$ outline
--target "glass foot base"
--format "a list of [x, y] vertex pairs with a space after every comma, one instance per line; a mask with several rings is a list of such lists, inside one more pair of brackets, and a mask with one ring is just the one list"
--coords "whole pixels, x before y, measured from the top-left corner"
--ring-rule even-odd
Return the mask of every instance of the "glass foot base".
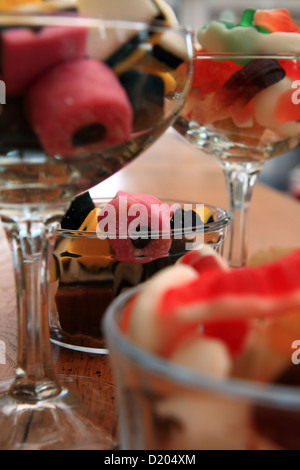
[[30, 404], [15, 399], [7, 392], [14, 378], [0, 380], [0, 450], [109, 450], [117, 448], [116, 433], [116, 405], [114, 397], [115, 387], [101, 380], [75, 376], [57, 375], [58, 380], [62, 386], [62, 391], [59, 396], [52, 399]]
[[69, 349], [89, 353], [104, 355], [108, 354], [108, 350], [106, 346], [105, 342], [103, 338], [96, 338], [86, 335], [80, 334], [76, 335], [72, 335], [68, 334], [62, 330], [51, 328], [50, 331], [50, 338], [51, 342], [57, 345]]

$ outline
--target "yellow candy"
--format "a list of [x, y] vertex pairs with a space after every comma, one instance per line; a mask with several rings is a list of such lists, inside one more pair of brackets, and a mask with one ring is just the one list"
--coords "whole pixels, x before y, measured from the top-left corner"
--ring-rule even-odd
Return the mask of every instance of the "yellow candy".
[[79, 262], [89, 269], [103, 267], [107, 266], [112, 261], [111, 257], [112, 251], [108, 239], [104, 239], [102, 240], [98, 238], [96, 232], [98, 221], [99, 208], [96, 208], [90, 212], [80, 227], [78, 231], [89, 232], [94, 232], [89, 235], [74, 237], [68, 246], [67, 251], [71, 254], [81, 255], [77, 262]]
[[0, 10], [12, 10], [17, 8], [21, 6], [39, 3], [42, 1], [40, 0], [0, 0]]
[[159, 76], [162, 79], [164, 83], [165, 89], [165, 95], [174, 91], [176, 87], [176, 81], [174, 77], [168, 72], [156, 70], [149, 68], [148, 73]]
[[96, 232], [98, 223], [98, 215], [100, 211], [100, 209], [99, 208], [95, 208], [95, 209], [91, 211], [81, 225], [78, 230], [81, 231]]
[[213, 215], [210, 209], [206, 206], [200, 206], [199, 208], [195, 209], [195, 211], [199, 216], [204, 224], [206, 224]]

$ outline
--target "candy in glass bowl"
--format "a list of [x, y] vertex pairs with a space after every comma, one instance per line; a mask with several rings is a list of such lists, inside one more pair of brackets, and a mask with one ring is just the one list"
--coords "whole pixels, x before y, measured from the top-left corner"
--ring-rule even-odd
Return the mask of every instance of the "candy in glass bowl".
[[256, 180], [266, 161], [290, 150], [298, 145], [300, 133], [299, 117], [300, 113], [299, 96], [300, 64], [299, 60], [300, 42], [300, 29], [290, 16], [288, 10], [260, 10], [246, 9], [236, 24], [220, 20], [212, 22], [198, 31], [195, 49], [195, 72], [192, 90], [174, 126], [184, 137], [198, 148], [218, 159], [222, 166], [227, 184], [232, 225], [228, 258], [232, 266], [239, 267], [245, 265], [247, 261], [248, 210], [250, 206], [252, 193]]
[[273, 249], [258, 255], [252, 265], [238, 269], [232, 268], [215, 252], [207, 246], [184, 257], [181, 263], [165, 269], [141, 286], [122, 295], [111, 304], [105, 316], [104, 326], [118, 392], [120, 449], [132, 450], [299, 450], [300, 399], [299, 395], [300, 375], [299, 363], [300, 303], [300, 250]]
[[175, 201], [158, 198], [152, 195], [140, 193], [134, 194], [120, 190], [114, 198], [92, 199], [89, 193], [84, 193], [75, 199], [62, 221], [54, 249], [50, 285], [50, 338], [55, 344], [72, 349], [100, 354], [108, 353], [101, 326], [104, 313], [109, 304], [121, 293], [144, 282], [165, 267], [177, 263], [185, 253], [198, 249], [204, 243], [208, 244], [221, 254], [229, 227], [230, 219], [227, 213], [221, 208], [189, 201]]
[[[182, 106], [189, 87], [192, 70], [192, 49], [190, 32], [176, 24], [170, 8], [162, 0], [140, 2], [139, 14], [133, 7], [134, 1], [127, 4], [126, 21], [116, 7], [124, 2], [108, 2], [66, 1], [25, 2], [6, 3], [0, 15], [1, 33], [1, 83], [6, 91], [1, 103], [0, 126], [0, 215], [12, 250], [15, 272], [19, 334], [15, 378], [0, 399], [1, 449], [88, 449], [111, 448], [114, 444], [111, 434], [104, 424], [105, 399], [99, 399], [98, 413], [91, 416], [88, 412], [88, 397], [82, 402], [82, 393], [74, 395], [69, 380], [62, 384], [53, 369], [49, 336], [48, 299], [52, 252], [59, 223], [73, 198], [108, 177], [136, 157], [162, 134], [173, 121]], [[177, 68], [184, 63], [188, 66], [183, 73]], [[85, 417], [82, 405], [87, 405]]]

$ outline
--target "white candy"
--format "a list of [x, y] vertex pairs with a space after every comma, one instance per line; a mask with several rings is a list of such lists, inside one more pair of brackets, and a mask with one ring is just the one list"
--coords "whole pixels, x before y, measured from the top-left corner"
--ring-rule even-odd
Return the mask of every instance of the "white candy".
[[262, 126], [272, 130], [283, 137], [290, 137], [298, 134], [298, 126], [295, 121], [291, 121], [281, 124], [278, 121], [275, 116], [275, 111], [278, 100], [282, 94], [292, 89], [292, 81], [287, 75], [284, 79], [258, 93], [254, 99], [255, 111], [255, 116], [258, 123]]
[[146, 351], [155, 353], [159, 351], [164, 344], [169, 332], [163, 329], [161, 323], [161, 318], [157, 312], [159, 303], [162, 295], [169, 287], [181, 286], [197, 278], [197, 272], [192, 268], [186, 265], [176, 265], [166, 268], [155, 275], [145, 284], [145, 288], [142, 289], [134, 306], [129, 327], [128, 336], [133, 343]]
[[174, 11], [170, 5], [164, 0], [153, 0], [154, 2], [158, 7], [162, 14], [164, 18], [169, 24], [173, 26], [178, 25], [178, 21]]
[[232, 365], [232, 361], [227, 348], [224, 343], [219, 340], [198, 336], [196, 337], [189, 337], [180, 343], [170, 358], [170, 360], [178, 365], [192, 370], [198, 372], [210, 375], [220, 378], [224, 378], [229, 375]]
[[249, 448], [251, 435], [251, 429], [249, 426], [249, 405], [245, 402], [232, 399], [232, 400], [224, 398], [224, 393], [214, 394], [210, 389], [201, 391], [184, 390], [182, 386], [178, 392], [175, 384], [173, 394], [158, 402], [155, 407], [155, 414], [158, 419], [165, 419], [176, 423], [173, 428], [169, 428], [165, 444], [167, 449], [194, 450], [244, 450]]
[[248, 27], [238, 26], [229, 30], [223, 23], [216, 21], [212, 21], [206, 29], [199, 30], [197, 37], [202, 47], [211, 52], [232, 52], [264, 54], [289, 53], [300, 53], [300, 33], [275, 32], [270, 34], [261, 33], [252, 27]]
[[[151, 22], [156, 19], [164, 20], [169, 25], [176, 26], [178, 23], [175, 13], [169, 4], [164, 0], [78, 0], [79, 13], [97, 18], [128, 20]], [[109, 30], [99, 26], [99, 30], [91, 30], [88, 42], [88, 56], [102, 60], [106, 60], [123, 45], [127, 43], [136, 33], [134, 30]], [[184, 38], [175, 33], [162, 34], [159, 42], [161, 47], [172, 53], [181, 59], [186, 60], [186, 46]], [[158, 34], [157, 40], [160, 38]]]
[[[158, 8], [154, 4], [152, 0], [78, 0], [78, 4], [79, 12], [85, 15], [97, 18], [116, 19], [125, 20], [127, 19], [143, 21], [148, 21], [156, 17], [159, 12]], [[89, 57], [105, 60], [109, 57], [134, 36], [136, 32], [130, 30], [122, 29], [118, 30], [114, 29], [112, 30], [106, 29], [100, 25], [98, 30], [93, 29], [90, 32], [87, 49]]]

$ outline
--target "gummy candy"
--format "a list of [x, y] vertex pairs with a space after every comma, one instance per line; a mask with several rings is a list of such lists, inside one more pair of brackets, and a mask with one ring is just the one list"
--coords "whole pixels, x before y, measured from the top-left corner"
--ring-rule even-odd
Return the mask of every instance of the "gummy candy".
[[246, 27], [252, 26], [253, 24], [254, 17], [256, 10], [252, 9], [246, 9], [243, 13], [240, 21], [240, 25]]
[[180, 262], [189, 266], [193, 267], [198, 273], [202, 273], [208, 269], [227, 269], [227, 265], [225, 261], [221, 257], [217, 256], [209, 247], [204, 246], [199, 250], [192, 250], [188, 252], [181, 258]]
[[[144, 194], [131, 194], [123, 191], [119, 191], [115, 198], [105, 207], [101, 211], [98, 217], [99, 227], [107, 228], [107, 236], [116, 256], [119, 261], [128, 262], [145, 263], [157, 258], [167, 256], [172, 243], [170, 217], [169, 209], [156, 197]], [[135, 229], [136, 233], [130, 233], [131, 229]], [[140, 220], [142, 220], [144, 225], [140, 226]], [[139, 231], [141, 232], [141, 236], [137, 236]]]
[[201, 56], [205, 54], [205, 51], [201, 50], [203, 51], [197, 53], [198, 58], [195, 62], [195, 66], [193, 83], [193, 87], [201, 87], [202, 94], [205, 95], [214, 92], [220, 89], [225, 82], [232, 76], [232, 74], [241, 69], [242, 67], [237, 65], [230, 61], [216, 61], [212, 59], [201, 58]]
[[294, 61], [291, 57], [290, 59], [286, 59], [278, 60], [278, 62], [282, 67], [285, 71], [287, 76], [292, 79], [297, 81], [300, 77], [300, 58], [298, 59], [294, 59]]
[[33, 30], [26, 28], [5, 30], [2, 34], [2, 67], [3, 79], [6, 84], [6, 91], [8, 95], [19, 95], [25, 92], [25, 91], [37, 77], [41, 75], [50, 68], [68, 60], [80, 59], [85, 57], [86, 49], [87, 29], [83, 28], [53, 27], [49, 26], [42, 29], [38, 34]]
[[126, 142], [130, 137], [133, 116], [131, 104], [125, 91], [114, 73], [104, 64], [92, 59], [84, 59], [80, 60], [68, 61], [54, 67], [36, 80], [29, 90], [26, 97], [26, 108], [29, 121], [49, 155], [61, 155], [66, 157], [103, 149]]
[[255, 24], [260, 26], [264, 28], [270, 32], [291, 32], [300, 33], [300, 29], [295, 23], [291, 17], [289, 11], [286, 9], [274, 9], [272, 10], [257, 10], [254, 15], [254, 20]]
[[254, 20], [256, 12], [256, 10], [252, 9], [246, 9], [243, 13], [240, 21], [240, 25], [246, 27], [255, 26], [256, 29], [260, 32], [264, 33], [268, 33], [268, 31], [264, 29], [259, 25], [255, 25]]
[[218, 105], [219, 109], [231, 107], [231, 112], [236, 111], [247, 105], [258, 93], [265, 89], [282, 80], [285, 76], [285, 71], [276, 60], [270, 59], [261, 59], [259, 60], [253, 60], [231, 76], [230, 78], [215, 95], [215, 101]]
[[[251, 26], [242, 26], [238, 24], [231, 28], [227, 28], [223, 22], [219, 21], [213, 21], [198, 31], [197, 36], [200, 45], [208, 51], [216, 53], [230, 53], [230, 52], [250, 54], [259, 54], [299, 53], [300, 47], [300, 37], [297, 31], [287, 34], [280, 31], [276, 31], [272, 33], [266, 31], [254, 22]], [[249, 21], [249, 18], [245, 21], [246, 25]]]
[[202, 326], [203, 336], [205, 337], [217, 339], [222, 340], [226, 345], [230, 353], [233, 358], [243, 351], [250, 331], [250, 326], [248, 322], [242, 320], [236, 319], [238, 320], [224, 320], [212, 321], [207, 323], [203, 323]]
[[[198, 319], [208, 317], [212, 320], [224, 317], [233, 318], [242, 314], [244, 318], [256, 317], [269, 314], [275, 315], [291, 309], [298, 306], [300, 287], [299, 283], [300, 263], [300, 250], [299, 250], [281, 259], [258, 267], [248, 267], [239, 270], [215, 271], [212, 275], [205, 278], [200, 277], [181, 289], [171, 289], [165, 293], [160, 302], [160, 315], [165, 316], [173, 316], [184, 309], [190, 309], [197, 313]], [[223, 301], [223, 307], [219, 308]]]

